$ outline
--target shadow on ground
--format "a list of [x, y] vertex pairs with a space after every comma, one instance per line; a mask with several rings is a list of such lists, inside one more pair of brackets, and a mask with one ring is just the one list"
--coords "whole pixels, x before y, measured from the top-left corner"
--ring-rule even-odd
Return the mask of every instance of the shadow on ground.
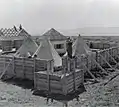
[[33, 95], [37, 95], [38, 96], [50, 98], [58, 101], [69, 101], [75, 99], [73, 98], [78, 98], [78, 96], [82, 93], [86, 91], [84, 85], [78, 88], [80, 89], [76, 90], [78, 91], [72, 92], [71, 93], [66, 95], [60, 94], [52, 94], [54, 93], [50, 94], [46, 91], [43, 91], [41, 90], [42, 91], [36, 90], [33, 91]]
[[74, 92], [70, 92], [72, 93], [66, 95], [60, 94], [52, 94], [54, 93], [50, 94], [46, 91], [36, 90], [34, 88], [34, 82], [30, 80], [24, 79], [14, 78], [14, 77], [6, 80], [2, 80], [2, 81], [8, 83], [6, 84], [10, 84], [18, 86], [23, 88], [24, 89], [32, 89], [30, 90], [34, 93], [32, 94], [35, 95], [46, 98], [50, 98], [58, 101], [65, 101], [63, 100], [68, 101], [73, 100], [73, 99], [78, 97], [78, 95], [84, 92], [85, 90], [86, 92], [84, 85], [81, 85], [78, 89], [78, 90]]
[[25, 79], [13, 78], [9, 78], [11, 79], [3, 80], [1, 81], [8, 83], [6, 84], [10, 84], [18, 86], [23, 88], [24, 89], [33, 89], [34, 84], [33, 81]]

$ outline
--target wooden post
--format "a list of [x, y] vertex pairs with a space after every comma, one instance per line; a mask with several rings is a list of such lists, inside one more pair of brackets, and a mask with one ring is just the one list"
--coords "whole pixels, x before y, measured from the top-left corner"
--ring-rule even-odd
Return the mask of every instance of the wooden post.
[[68, 63], [67, 58], [64, 58], [63, 61], [64, 61], [63, 66], [63, 73], [61, 77], [62, 90], [64, 95], [68, 94], [67, 93], [66, 82], [66, 75], [67, 71], [66, 73], [67, 67], [67, 61]]
[[73, 75], [74, 88], [74, 92], [76, 89], [76, 85], [75, 87], [76, 83], [75, 77], [76, 79], [75, 70], [75, 61], [73, 57], [70, 61], [71, 61], [70, 67], [71, 65], [72, 67], [71, 68], [73, 69], [69, 69], [73, 71], [71, 71]]
[[26, 77], [24, 67], [25, 62], [24, 64], [24, 62], [25, 58], [23, 56], [22, 61], [22, 69], [24, 77], [22, 78], [25, 78]]
[[67, 93], [67, 83], [66, 85], [67, 81], [66, 78], [66, 74], [67, 73], [63, 74], [61, 78], [62, 90], [64, 95], [68, 94]]
[[86, 57], [86, 63], [87, 69], [89, 67], [88, 64], [88, 54]]
[[14, 62], [15, 58], [14, 55], [12, 60], [14, 61], [12, 62], [13, 68], [13, 72], [15, 76], [15, 60]]
[[70, 58], [68, 56], [67, 61], [67, 66], [68, 64], [67, 68], [68, 67], [67, 69], [68, 73], [69, 73], [71, 69], [70, 68]]
[[50, 72], [53, 73], [54, 69], [54, 61], [52, 59], [50, 62], [50, 68], [51, 68]]
[[47, 62], [47, 82], [48, 88], [47, 101], [48, 103], [51, 93], [50, 80], [50, 74], [52, 67], [51, 68], [52, 64], [51, 65], [52, 61], [50, 60], [48, 61]]
[[4, 71], [6, 67], [6, 58], [4, 56]]
[[34, 68], [33, 73], [34, 77], [33, 81], [34, 79], [34, 88], [38, 87], [37, 86], [35, 74], [36, 67], [35, 64], [36, 66], [36, 61], [35, 57], [33, 58], [34, 64]]
[[50, 74], [49, 76], [50, 70], [50, 61], [47, 61], [47, 82], [48, 88], [48, 92], [50, 92]]
[[[98, 51], [96, 51], [96, 62], [98, 62]], [[96, 63], [96, 72], [98, 67]]]

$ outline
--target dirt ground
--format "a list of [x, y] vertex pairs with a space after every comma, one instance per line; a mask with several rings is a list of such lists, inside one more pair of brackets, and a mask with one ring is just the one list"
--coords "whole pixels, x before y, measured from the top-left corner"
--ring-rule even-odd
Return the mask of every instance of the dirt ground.
[[[102, 82], [94, 84], [90, 83], [85, 83], [85, 86], [87, 91], [80, 95], [79, 100], [81, 101], [77, 102], [76, 99], [72, 100], [73, 101], [68, 102], [68, 107], [119, 107], [119, 76], [118, 76], [107, 84], [108, 85], [104, 86], [104, 83], [109, 80], [112, 76], [118, 73], [119, 73], [119, 71], [117, 71], [104, 79], [105, 80], [99, 80]], [[13, 84], [13, 83], [4, 82], [0, 81], [0, 107], [63, 107], [63, 103], [61, 102], [55, 101], [52, 103], [46, 104], [46, 98], [45, 98], [38, 96], [33, 95], [31, 89], [29, 88], [26, 89], [22, 86]], [[28, 85], [27, 83], [26, 85]]]

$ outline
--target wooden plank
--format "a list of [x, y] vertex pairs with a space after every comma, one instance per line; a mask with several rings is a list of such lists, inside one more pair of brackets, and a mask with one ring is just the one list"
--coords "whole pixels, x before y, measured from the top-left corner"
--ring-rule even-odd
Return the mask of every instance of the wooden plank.
[[66, 86], [68, 91], [68, 89], [73, 89], [74, 91], [74, 87], [73, 84], [69, 84]]
[[67, 92], [69, 93], [73, 91], [74, 91], [73, 87], [68, 87]]
[[66, 85], [69, 86], [73, 86], [74, 82], [74, 81], [70, 82], [67, 82]]
[[113, 68], [107, 61], [99, 52], [100, 57], [104, 60], [109, 67], [113, 69]]
[[115, 63], [117, 64], [116, 60], [106, 51], [106, 52], [114, 62]]
[[36, 86], [37, 89], [46, 88], [48, 90], [47, 84], [39, 83], [37, 83]]
[[47, 79], [42, 79], [36, 78], [36, 83], [38, 81], [39, 82], [48, 83]]
[[2, 78], [5, 74], [6, 73], [9, 66], [13, 61], [12, 59], [9, 63], [0, 76], [0, 79], [2, 79]]
[[83, 66], [87, 69], [86, 70], [95, 81], [97, 81], [96, 77], [93, 75], [87, 67], [86, 65]]
[[61, 80], [62, 88], [63, 94], [66, 95], [67, 93], [67, 89], [66, 85], [67, 81], [66, 75], [64, 74]]
[[96, 62], [96, 60], [92, 58], [92, 59], [97, 66], [104, 72], [107, 73], [100, 65], [100, 64]]
[[61, 84], [60, 81], [58, 81], [50, 80], [51, 84]]
[[55, 90], [51, 89], [51, 93], [54, 93], [63, 94], [62, 90]]
[[26, 74], [25, 78], [30, 80], [34, 80], [34, 78], [32, 74]]
[[52, 84], [51, 82], [50, 87], [50, 89], [54, 88], [55, 89], [62, 89], [62, 88], [61, 84]]
[[41, 74], [43, 73], [37, 73], [36, 71], [35, 76], [36, 78], [47, 79], [47, 75]]

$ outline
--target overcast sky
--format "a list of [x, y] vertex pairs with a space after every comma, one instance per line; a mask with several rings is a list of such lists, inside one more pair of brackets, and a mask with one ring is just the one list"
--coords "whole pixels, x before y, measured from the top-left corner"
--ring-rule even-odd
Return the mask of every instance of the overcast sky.
[[31, 33], [39, 33], [42, 29], [44, 30], [45, 29], [46, 30], [53, 27], [57, 29], [73, 29], [83, 27], [87, 27], [91, 26], [96, 27], [100, 26], [101, 27], [105, 26], [110, 27], [119, 27], [119, 0], [0, 0], [0, 28], [4, 28], [6, 27], [8, 28], [14, 26], [12, 25], [17, 25], [22, 24], [26, 30]]

